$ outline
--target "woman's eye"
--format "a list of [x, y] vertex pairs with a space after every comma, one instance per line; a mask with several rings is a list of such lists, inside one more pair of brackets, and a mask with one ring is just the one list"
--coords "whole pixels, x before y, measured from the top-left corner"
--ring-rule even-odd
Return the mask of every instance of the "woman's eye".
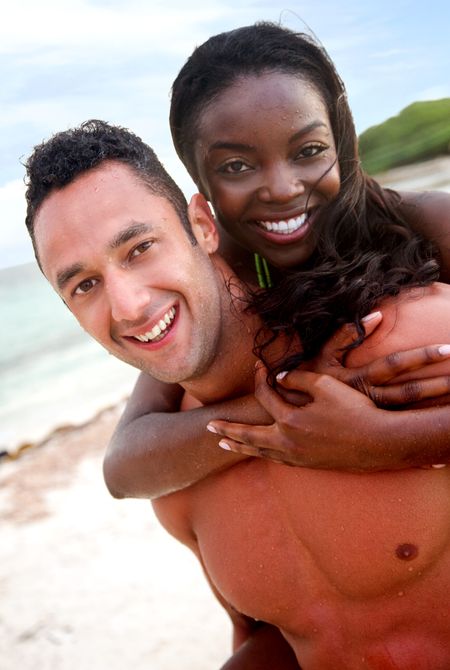
[[309, 145], [301, 149], [298, 155], [299, 158], [308, 158], [313, 157], [321, 153], [326, 150], [327, 146], [320, 144], [315, 144], [313, 145]]
[[238, 174], [249, 170], [250, 168], [244, 161], [240, 160], [233, 160], [224, 164], [220, 169], [222, 172], [230, 174]]
[[74, 293], [80, 295], [88, 293], [98, 282], [98, 280], [92, 279], [87, 279], [85, 280], [84, 280], [75, 288]]
[[152, 243], [151, 241], [145, 241], [134, 247], [130, 254], [130, 258], [132, 258], [141, 255], [151, 247]]

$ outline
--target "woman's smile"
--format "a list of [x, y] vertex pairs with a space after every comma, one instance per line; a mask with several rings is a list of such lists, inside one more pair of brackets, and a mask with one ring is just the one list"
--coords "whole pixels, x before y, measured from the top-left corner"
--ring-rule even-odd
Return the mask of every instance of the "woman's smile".
[[296, 76], [277, 72], [243, 77], [231, 85], [210, 104], [200, 116], [195, 155], [197, 168], [202, 188], [210, 200], [221, 224], [236, 241], [249, 250], [259, 253], [276, 266], [284, 267], [301, 264], [307, 260], [314, 250], [316, 242], [313, 226], [321, 207], [335, 198], [340, 188], [339, 171], [333, 135], [325, 104], [315, 88]]

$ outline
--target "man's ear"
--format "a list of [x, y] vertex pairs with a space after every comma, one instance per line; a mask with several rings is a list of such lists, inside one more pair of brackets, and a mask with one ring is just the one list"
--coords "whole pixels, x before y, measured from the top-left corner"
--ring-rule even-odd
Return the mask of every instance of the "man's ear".
[[202, 194], [198, 193], [193, 195], [188, 206], [188, 216], [192, 229], [194, 235], [199, 245], [209, 254], [216, 252], [219, 245], [219, 237], [214, 218], [208, 203]]

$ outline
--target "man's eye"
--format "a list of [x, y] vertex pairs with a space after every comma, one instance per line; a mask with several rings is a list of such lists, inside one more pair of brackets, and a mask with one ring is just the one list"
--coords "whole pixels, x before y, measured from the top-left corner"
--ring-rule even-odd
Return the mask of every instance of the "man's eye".
[[225, 173], [232, 174], [236, 174], [240, 173], [245, 172], [251, 169], [244, 161], [240, 160], [233, 160], [228, 162], [221, 166], [220, 171]]
[[74, 294], [80, 295], [88, 293], [98, 282], [98, 280], [92, 279], [87, 279], [80, 282], [74, 291]]
[[152, 245], [152, 241], [145, 241], [134, 247], [130, 254], [130, 258], [132, 258], [140, 255], [149, 249]]

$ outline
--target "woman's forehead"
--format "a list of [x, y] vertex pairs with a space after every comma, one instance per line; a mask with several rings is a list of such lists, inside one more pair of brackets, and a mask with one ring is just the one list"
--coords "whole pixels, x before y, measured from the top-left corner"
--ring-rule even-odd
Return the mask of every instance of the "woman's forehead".
[[204, 108], [198, 118], [197, 133], [199, 138], [219, 132], [228, 134], [233, 127], [239, 129], [250, 128], [263, 120], [271, 125], [313, 114], [319, 117], [328, 117], [328, 111], [321, 95], [311, 83], [293, 74], [276, 72], [267, 72], [262, 74], [252, 74], [241, 76], [231, 83]]

